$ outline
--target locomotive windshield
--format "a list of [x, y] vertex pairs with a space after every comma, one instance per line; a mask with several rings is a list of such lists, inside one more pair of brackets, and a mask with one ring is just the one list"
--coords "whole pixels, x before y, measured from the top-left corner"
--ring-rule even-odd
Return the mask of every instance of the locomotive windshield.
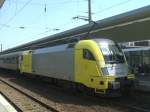
[[123, 63], [125, 62], [124, 55], [121, 49], [118, 45], [119, 44], [112, 43], [114, 44], [104, 43], [100, 43], [100, 48], [102, 52], [106, 63], [108, 64]]

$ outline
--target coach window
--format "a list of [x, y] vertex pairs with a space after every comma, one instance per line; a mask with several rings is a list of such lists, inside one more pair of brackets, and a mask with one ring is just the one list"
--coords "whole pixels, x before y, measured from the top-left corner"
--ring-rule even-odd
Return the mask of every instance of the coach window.
[[95, 59], [92, 53], [87, 49], [83, 49], [83, 58], [89, 60], [95, 60]]

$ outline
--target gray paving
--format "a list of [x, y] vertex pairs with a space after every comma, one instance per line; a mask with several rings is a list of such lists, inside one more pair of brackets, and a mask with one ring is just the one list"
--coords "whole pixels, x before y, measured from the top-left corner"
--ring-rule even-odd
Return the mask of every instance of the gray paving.
[[148, 74], [142, 75], [144, 74], [140, 74], [136, 76], [136, 78], [139, 82], [139, 86], [138, 84], [137, 89], [144, 91], [150, 92], [150, 74]]

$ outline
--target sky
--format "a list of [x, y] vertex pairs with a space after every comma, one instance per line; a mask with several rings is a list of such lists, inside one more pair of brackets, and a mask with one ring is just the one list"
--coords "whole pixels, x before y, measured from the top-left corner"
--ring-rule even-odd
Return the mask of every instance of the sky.
[[[86, 0], [5, 0], [5, 2], [3, 6], [0, 10], [0, 44], [2, 44], [4, 50], [23, 44], [32, 41], [51, 35], [71, 29], [88, 23], [89, 22], [81, 19], [72, 19], [75, 17], [79, 16], [83, 16], [87, 17], [88, 13], [88, 1]], [[99, 20], [116, 15], [133, 10], [139, 8], [149, 5], [150, 5], [150, 0], [91, 0], [92, 14], [92, 20], [95, 21]]]

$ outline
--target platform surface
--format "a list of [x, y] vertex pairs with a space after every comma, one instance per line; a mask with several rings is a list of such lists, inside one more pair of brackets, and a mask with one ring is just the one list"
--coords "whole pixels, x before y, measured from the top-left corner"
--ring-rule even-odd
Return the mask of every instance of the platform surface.
[[17, 112], [13, 106], [11, 106], [11, 105], [0, 93], [0, 112]]
[[140, 74], [136, 76], [136, 78], [139, 82], [139, 87], [138, 85], [137, 89], [150, 92], [150, 74], [144, 75]]

